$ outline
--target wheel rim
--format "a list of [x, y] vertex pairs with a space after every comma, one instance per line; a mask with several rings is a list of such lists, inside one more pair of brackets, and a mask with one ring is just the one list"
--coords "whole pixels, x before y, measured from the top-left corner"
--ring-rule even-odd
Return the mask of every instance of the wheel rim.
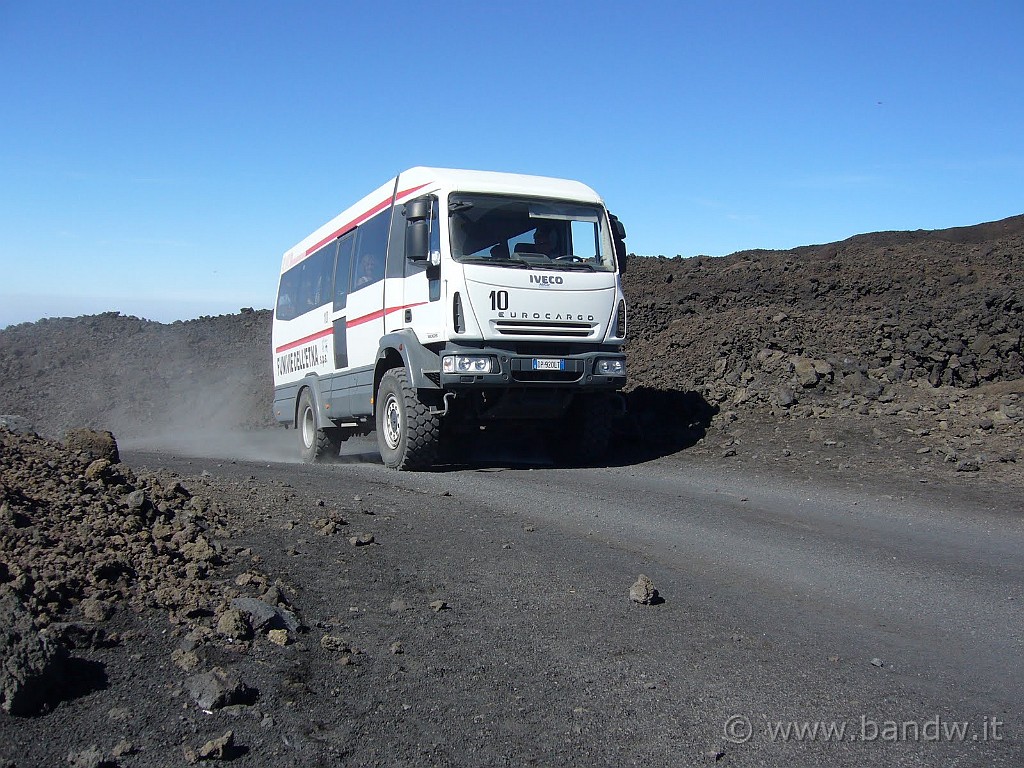
[[308, 407], [303, 411], [301, 425], [303, 442], [306, 448], [310, 448], [314, 444], [315, 438], [315, 419], [312, 407]]
[[394, 393], [389, 393], [384, 403], [383, 420], [383, 435], [388, 448], [392, 450], [397, 450], [400, 445], [402, 424], [401, 408], [397, 398]]

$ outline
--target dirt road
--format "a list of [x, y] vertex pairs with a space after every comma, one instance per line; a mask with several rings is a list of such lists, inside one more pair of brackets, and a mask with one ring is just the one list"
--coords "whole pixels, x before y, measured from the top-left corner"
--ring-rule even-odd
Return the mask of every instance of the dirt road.
[[[131, 715], [106, 723], [98, 746], [126, 737], [141, 750], [121, 764], [173, 764], [186, 749], [233, 729], [237, 765], [691, 765], [1020, 765], [1023, 760], [1024, 522], [1017, 493], [859, 477], [846, 483], [797, 481], [751, 466], [725, 470], [721, 462], [688, 454], [604, 469], [567, 470], [521, 462], [515, 448], [479, 466], [438, 473], [393, 473], [382, 468], [370, 441], [348, 445], [344, 462], [325, 466], [197, 459], [125, 451], [127, 464], [168, 467], [191, 489], [220, 493], [238, 529], [230, 544], [252, 551], [261, 568], [276, 578], [310, 630], [282, 649], [259, 638], [250, 645], [205, 647], [203, 662], [229, 666], [260, 692], [256, 704], [203, 714], [182, 691], [182, 674], [167, 658], [179, 640], [150, 631], [139, 635], [145, 669], [120, 675], [116, 685], [65, 704], [12, 734], [33, 765], [56, 753], [34, 738], [61, 724], [68, 731], [62, 754], [98, 741], [89, 720], [118, 701], [133, 702]], [[629, 600], [629, 587], [641, 572], [651, 578], [665, 602], [641, 606]], [[321, 645], [324, 634], [344, 639], [342, 651]], [[348, 538], [372, 533], [374, 544], [353, 547]], [[325, 535], [324, 522], [343, 517], [347, 524]]]

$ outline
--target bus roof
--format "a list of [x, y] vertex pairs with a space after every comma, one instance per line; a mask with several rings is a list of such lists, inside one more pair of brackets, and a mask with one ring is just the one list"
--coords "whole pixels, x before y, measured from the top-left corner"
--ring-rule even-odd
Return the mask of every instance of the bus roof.
[[480, 192], [492, 192], [500, 194], [515, 194], [601, 203], [601, 198], [591, 187], [577, 181], [542, 176], [497, 172], [425, 167], [415, 167], [402, 172], [399, 176], [400, 186], [405, 187], [414, 184], [433, 182], [434, 187], [451, 191]]
[[404, 171], [345, 210], [302, 240], [284, 254], [282, 273], [330, 241], [355, 227], [390, 205], [392, 196], [397, 191], [397, 202], [403, 202], [417, 195], [438, 192], [471, 192], [529, 196], [603, 204], [601, 197], [590, 187], [577, 181], [541, 176], [496, 172], [418, 166]]

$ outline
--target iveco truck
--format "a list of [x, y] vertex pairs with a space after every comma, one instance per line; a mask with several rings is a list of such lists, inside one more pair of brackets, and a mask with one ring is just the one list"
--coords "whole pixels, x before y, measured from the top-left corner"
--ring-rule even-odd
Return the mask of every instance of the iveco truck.
[[529, 426], [561, 463], [593, 463], [606, 452], [626, 375], [626, 309], [620, 278], [626, 266], [625, 229], [593, 189], [576, 181], [506, 173], [416, 167], [397, 175], [290, 248], [283, 256], [272, 334], [275, 418], [297, 429], [302, 457], [308, 462], [337, 455], [345, 438], [375, 430], [383, 464], [396, 469], [422, 469], [444, 461], [475, 435], [497, 425]]

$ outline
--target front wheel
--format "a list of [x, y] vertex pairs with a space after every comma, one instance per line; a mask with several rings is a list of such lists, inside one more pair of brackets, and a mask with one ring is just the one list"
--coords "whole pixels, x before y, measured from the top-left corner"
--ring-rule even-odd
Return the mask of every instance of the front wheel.
[[437, 460], [440, 437], [440, 418], [418, 399], [415, 389], [408, 383], [408, 376], [404, 368], [393, 368], [384, 374], [379, 385], [376, 398], [376, 417], [377, 441], [384, 464], [390, 468], [402, 470], [431, 467]]

